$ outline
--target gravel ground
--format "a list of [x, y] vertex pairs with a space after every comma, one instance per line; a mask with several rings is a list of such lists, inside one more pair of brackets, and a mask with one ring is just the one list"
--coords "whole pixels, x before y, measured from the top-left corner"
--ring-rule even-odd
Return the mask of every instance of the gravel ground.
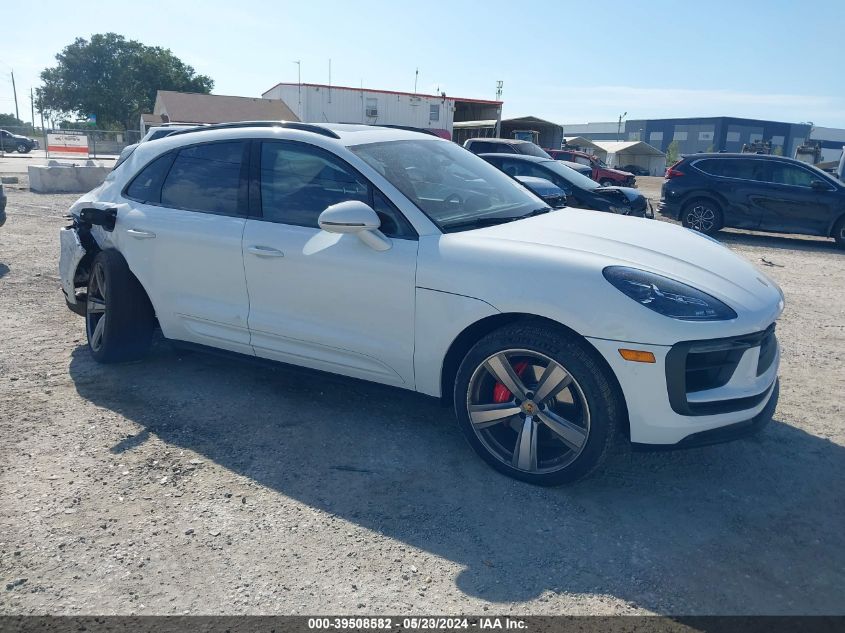
[[[464, 613], [566, 614], [769, 614], [806, 613], [845, 614], [845, 361], [845, 255], [827, 241], [725, 231], [720, 238], [778, 280], [787, 295], [787, 308], [778, 327], [783, 350], [781, 399], [774, 422], [761, 436], [724, 445], [673, 453], [631, 454], [620, 447], [603, 473], [569, 488], [539, 489], [506, 479], [485, 466], [463, 442], [451, 413], [429, 399], [377, 385], [178, 352], [162, 341], [144, 362], [104, 367], [94, 363], [86, 350], [82, 320], [66, 309], [57, 286], [58, 230], [73, 196], [34, 194], [9, 186], [9, 220], [0, 235], [0, 614]], [[641, 187], [654, 197], [660, 179], [642, 179]]]

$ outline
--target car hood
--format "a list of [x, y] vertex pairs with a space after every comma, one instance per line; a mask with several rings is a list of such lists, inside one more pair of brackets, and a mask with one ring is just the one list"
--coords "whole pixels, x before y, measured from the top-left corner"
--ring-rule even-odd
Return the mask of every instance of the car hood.
[[644, 196], [641, 192], [635, 188], [625, 187], [607, 186], [609, 187], [600, 187], [594, 190], [595, 193], [611, 198], [618, 198], [620, 194], [629, 202], [633, 202]]
[[622, 265], [659, 274], [696, 287], [733, 306], [750, 312], [777, 313], [766, 318], [773, 318], [781, 311], [783, 295], [776, 283], [746, 260], [715, 240], [676, 225], [652, 220], [578, 209], [565, 209], [526, 219], [463, 233], [467, 238], [502, 241], [502, 249], [512, 253], [519, 244], [529, 251], [536, 251], [538, 246], [549, 247], [548, 255], [552, 258], [557, 254], [562, 258], [601, 269], [610, 265]]
[[607, 167], [603, 167], [602, 170], [620, 176], [627, 178], [635, 176], [632, 173], [612, 168]]

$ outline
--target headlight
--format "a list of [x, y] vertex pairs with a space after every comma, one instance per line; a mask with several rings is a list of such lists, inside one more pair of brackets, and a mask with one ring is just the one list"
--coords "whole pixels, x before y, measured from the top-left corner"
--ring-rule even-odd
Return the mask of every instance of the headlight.
[[733, 319], [738, 316], [731, 308], [712, 296], [686, 284], [655, 274], [631, 268], [619, 266], [610, 266], [603, 270], [604, 277], [615, 287], [629, 297], [644, 306], [660, 314], [674, 319], [696, 321], [712, 321]]

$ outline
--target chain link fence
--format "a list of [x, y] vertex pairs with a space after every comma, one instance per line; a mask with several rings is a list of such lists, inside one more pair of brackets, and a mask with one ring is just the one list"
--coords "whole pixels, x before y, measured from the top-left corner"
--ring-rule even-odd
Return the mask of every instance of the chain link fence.
[[[52, 133], [83, 136], [87, 137], [88, 149], [88, 158], [104, 158], [117, 157], [126, 146], [140, 142], [141, 134], [139, 130], [116, 130], [80, 129], [45, 129], [29, 126], [0, 126], [0, 150], [7, 154], [14, 153], [28, 153], [34, 150], [47, 150], [47, 134]], [[34, 141], [35, 145], [31, 146], [14, 137], [22, 137]], [[4, 130], [8, 135], [2, 134]]]

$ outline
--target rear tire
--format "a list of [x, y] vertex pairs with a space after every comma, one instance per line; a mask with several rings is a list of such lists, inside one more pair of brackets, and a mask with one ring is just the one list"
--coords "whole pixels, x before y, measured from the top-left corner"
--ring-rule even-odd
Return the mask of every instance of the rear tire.
[[714, 201], [704, 198], [700, 198], [689, 201], [683, 205], [680, 217], [682, 223], [684, 227], [700, 232], [707, 235], [711, 235], [723, 227], [723, 216], [721, 208]]
[[95, 360], [102, 363], [122, 362], [142, 358], [150, 348], [155, 322], [154, 310], [142, 286], [130, 270], [124, 258], [116, 250], [106, 250], [99, 253], [93, 261], [88, 285], [85, 320], [88, 345]]
[[[469, 350], [458, 371], [454, 389], [454, 405], [461, 430], [476, 453], [495, 469], [511, 477], [533, 484], [547, 486], [563, 484], [585, 477], [601, 465], [611, 447], [625, 407], [611, 384], [611, 378], [584, 341], [542, 324], [523, 322], [506, 326], [487, 335]], [[513, 392], [506, 384], [517, 376]]]

